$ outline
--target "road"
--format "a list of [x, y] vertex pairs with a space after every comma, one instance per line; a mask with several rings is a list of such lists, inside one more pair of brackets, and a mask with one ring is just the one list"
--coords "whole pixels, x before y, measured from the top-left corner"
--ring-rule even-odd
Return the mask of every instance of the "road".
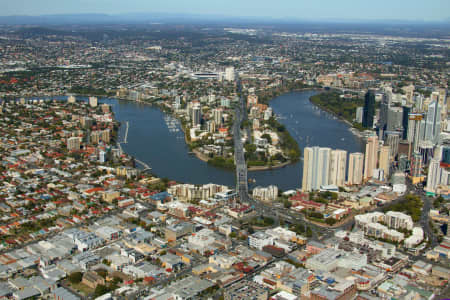
[[237, 86], [237, 91], [240, 96], [240, 101], [239, 106], [235, 110], [235, 120], [233, 126], [233, 133], [235, 153], [236, 177], [237, 185], [236, 187], [238, 195], [242, 202], [252, 202], [248, 195], [248, 182], [247, 165], [245, 159], [244, 148], [241, 135], [241, 131], [240, 127], [244, 119], [245, 103], [242, 94], [241, 95], [242, 90], [241, 85], [239, 80]]
[[424, 194], [423, 190], [419, 190], [416, 194], [420, 197], [423, 203], [423, 207], [421, 213], [420, 224], [424, 231], [425, 236], [427, 236], [429, 241], [432, 248], [436, 247], [439, 244], [436, 236], [434, 233], [433, 228], [431, 228], [430, 223], [429, 216], [429, 212], [432, 207], [431, 199]]

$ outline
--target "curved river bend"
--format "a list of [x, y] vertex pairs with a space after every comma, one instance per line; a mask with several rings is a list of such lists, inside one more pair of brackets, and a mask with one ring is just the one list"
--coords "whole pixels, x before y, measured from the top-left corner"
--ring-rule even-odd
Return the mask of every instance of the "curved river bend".
[[[114, 99], [100, 99], [100, 103], [107, 103], [111, 105], [117, 120], [122, 123], [119, 135], [123, 137], [125, 130], [125, 122], [129, 121], [128, 143], [122, 145], [124, 151], [151, 166], [152, 172], [161, 177], [166, 177], [181, 182], [197, 184], [214, 183], [235, 187], [235, 175], [233, 171], [224, 170], [213, 167], [193, 156], [188, 154], [188, 148], [184, 140], [184, 135], [179, 126], [167, 126], [167, 116], [156, 107], [139, 103]], [[302, 91], [285, 94], [274, 99], [269, 103], [274, 112], [296, 140], [302, 150], [307, 146], [317, 146], [343, 149], [349, 152], [357, 152], [362, 150], [361, 141], [349, 131], [349, 126], [328, 113], [319, 109], [310, 103], [309, 98], [318, 92], [312, 91]], [[301, 187], [302, 169], [302, 161], [282, 168], [264, 171], [249, 172], [249, 177], [256, 180], [253, 186], [258, 185], [265, 186], [273, 184], [284, 190]]]

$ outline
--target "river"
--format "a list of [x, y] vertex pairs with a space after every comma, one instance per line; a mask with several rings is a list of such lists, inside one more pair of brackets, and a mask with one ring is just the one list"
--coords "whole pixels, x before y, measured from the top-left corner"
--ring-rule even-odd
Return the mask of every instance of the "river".
[[[213, 167], [191, 155], [184, 140], [184, 135], [179, 126], [177, 131], [169, 130], [165, 119], [166, 115], [157, 107], [139, 103], [114, 99], [100, 99], [98, 103], [107, 103], [111, 105], [117, 120], [124, 124], [129, 121], [128, 143], [122, 145], [124, 151], [151, 166], [153, 173], [160, 177], [165, 177], [176, 181], [196, 184], [213, 183], [235, 186], [235, 171], [224, 170]], [[313, 91], [302, 91], [285, 94], [274, 99], [270, 102], [270, 106], [298, 143], [301, 149], [307, 146], [315, 146], [328, 147], [347, 150], [349, 152], [358, 152], [362, 150], [361, 140], [350, 132], [348, 125], [310, 103], [309, 98], [317, 92]], [[302, 160], [283, 168], [263, 171], [249, 172], [249, 178], [255, 179], [257, 183], [251, 184], [250, 189], [257, 185], [265, 186], [273, 184], [284, 190], [292, 189], [301, 187], [302, 169]], [[119, 136], [123, 137], [126, 126], [121, 126]]]

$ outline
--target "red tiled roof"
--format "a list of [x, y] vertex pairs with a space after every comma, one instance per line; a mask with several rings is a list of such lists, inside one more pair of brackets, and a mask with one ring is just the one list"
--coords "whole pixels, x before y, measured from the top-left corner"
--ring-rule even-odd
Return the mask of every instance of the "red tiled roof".
[[99, 192], [101, 192], [105, 190], [101, 187], [95, 187], [97, 188], [92, 188], [85, 191], [83, 192], [89, 194]]

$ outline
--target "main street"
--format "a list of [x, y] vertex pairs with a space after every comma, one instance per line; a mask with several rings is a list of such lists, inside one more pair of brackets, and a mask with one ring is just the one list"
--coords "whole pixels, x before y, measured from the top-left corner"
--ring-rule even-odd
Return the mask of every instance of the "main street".
[[420, 197], [423, 203], [423, 205], [421, 213], [420, 224], [424, 231], [425, 235], [426, 236], [427, 236], [430, 243], [430, 247], [434, 248], [435, 247], [439, 244], [436, 236], [434, 233], [433, 228], [430, 227], [429, 213], [432, 206], [431, 199], [425, 195], [423, 190], [418, 190], [416, 194]]
[[248, 195], [248, 183], [247, 168], [244, 151], [243, 142], [241, 136], [241, 131], [240, 127], [244, 119], [244, 115], [243, 111], [245, 106], [243, 97], [242, 92], [240, 81], [238, 81], [237, 86], [237, 90], [240, 95], [240, 99], [239, 106], [235, 110], [235, 121], [233, 125], [234, 146], [235, 150], [235, 158], [237, 187], [237, 192], [241, 201], [246, 202], [252, 202]]

